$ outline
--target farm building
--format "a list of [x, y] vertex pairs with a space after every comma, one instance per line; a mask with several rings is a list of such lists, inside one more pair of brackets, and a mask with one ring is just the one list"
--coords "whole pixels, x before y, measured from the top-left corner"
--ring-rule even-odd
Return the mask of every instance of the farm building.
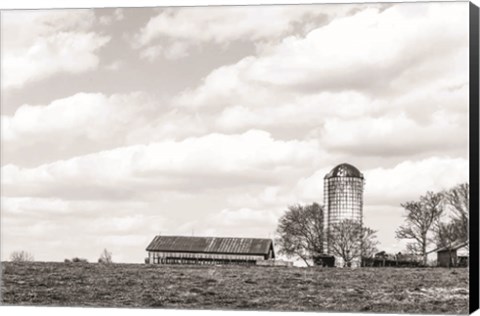
[[275, 258], [272, 239], [243, 238], [197, 237], [177, 236], [156, 236], [147, 247], [148, 256], [147, 263], [164, 264], [237, 264], [254, 265], [258, 262]]
[[[324, 217], [324, 227], [325, 235], [324, 250], [327, 254], [331, 254], [332, 250], [331, 242], [329, 236], [332, 226], [340, 223], [345, 220], [350, 220], [362, 224], [363, 218], [363, 206], [364, 176], [357, 168], [347, 163], [343, 163], [333, 168], [324, 178], [324, 201], [326, 213]], [[333, 263], [337, 266], [344, 266], [343, 259], [337, 255]], [[352, 266], [360, 266], [362, 260], [358, 257], [353, 260]], [[358, 238], [358, 247], [362, 241]]]
[[468, 244], [468, 240], [463, 242], [455, 242], [452, 246], [448, 247], [443, 247], [436, 250], [437, 256], [437, 265], [443, 267], [464, 267], [468, 266], [469, 251]]

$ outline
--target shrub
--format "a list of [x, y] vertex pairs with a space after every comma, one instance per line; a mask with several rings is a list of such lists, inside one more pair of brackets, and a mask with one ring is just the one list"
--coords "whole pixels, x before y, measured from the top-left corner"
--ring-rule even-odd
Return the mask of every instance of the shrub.
[[99, 260], [98, 258], [98, 263], [103, 263], [108, 264], [113, 263], [112, 257], [112, 253], [110, 252], [106, 249], [104, 249], [100, 256]]
[[29, 262], [34, 261], [34, 259], [33, 255], [27, 252], [22, 250], [23, 251], [13, 251], [15, 252], [11, 253], [10, 258], [12, 262]]

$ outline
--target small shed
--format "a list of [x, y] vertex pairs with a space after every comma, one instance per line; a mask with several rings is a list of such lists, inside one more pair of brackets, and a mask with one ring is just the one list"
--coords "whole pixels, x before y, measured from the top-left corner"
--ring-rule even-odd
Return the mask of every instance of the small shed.
[[451, 245], [446, 247], [442, 247], [436, 250], [437, 254], [437, 265], [443, 267], [468, 267], [469, 249], [469, 245], [468, 241], [462, 241], [464, 242], [459, 241], [454, 243]]
[[147, 263], [160, 264], [196, 264], [200, 265], [219, 264], [238, 264], [253, 265], [260, 261], [274, 259], [275, 256], [272, 239], [248, 238], [202, 237], [172, 236], [155, 236], [146, 249], [148, 253]]

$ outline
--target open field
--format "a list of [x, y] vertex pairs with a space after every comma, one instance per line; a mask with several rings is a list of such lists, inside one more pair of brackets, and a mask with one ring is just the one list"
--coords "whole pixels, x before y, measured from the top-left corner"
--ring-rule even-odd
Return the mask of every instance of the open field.
[[320, 268], [251, 267], [232, 266], [165, 266], [138, 264], [117, 264], [109, 265], [69, 263], [16, 263], [2, 262], [2, 304], [29, 305], [136, 307], [161, 308], [271, 310], [335, 311], [434, 313], [464, 314], [468, 312], [468, 270], [464, 268], [452, 269], [430, 268], [366, 268], [358, 269]]

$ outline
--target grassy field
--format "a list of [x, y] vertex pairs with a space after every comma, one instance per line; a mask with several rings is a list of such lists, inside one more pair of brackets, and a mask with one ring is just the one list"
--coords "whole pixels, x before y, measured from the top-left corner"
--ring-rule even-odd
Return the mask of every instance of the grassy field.
[[414, 268], [365, 268], [359, 269], [260, 267], [221, 266], [217, 267], [197, 266], [167, 266], [136, 264], [116, 264], [110, 265], [69, 263], [13, 263], [3, 262], [2, 267], [2, 304], [19, 305], [93, 306], [208, 309], [335, 311], [433, 313], [464, 314], [468, 312], [468, 269]]

